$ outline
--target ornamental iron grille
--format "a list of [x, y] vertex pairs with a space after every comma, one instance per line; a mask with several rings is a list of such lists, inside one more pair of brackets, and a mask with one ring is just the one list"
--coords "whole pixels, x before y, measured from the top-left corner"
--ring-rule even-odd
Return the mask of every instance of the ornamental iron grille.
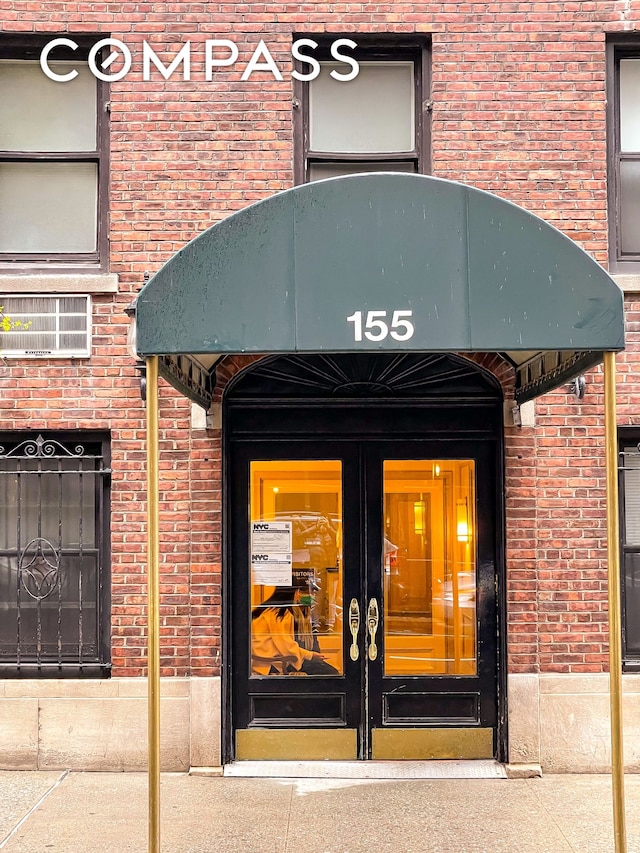
[[109, 670], [108, 533], [110, 471], [108, 465], [108, 441], [99, 436], [46, 438], [41, 435], [24, 439], [24, 434], [0, 441], [0, 673], [23, 675], [105, 674]]
[[640, 670], [640, 446], [637, 433], [631, 438], [622, 440], [619, 461], [621, 561], [621, 571], [623, 650], [625, 670]]

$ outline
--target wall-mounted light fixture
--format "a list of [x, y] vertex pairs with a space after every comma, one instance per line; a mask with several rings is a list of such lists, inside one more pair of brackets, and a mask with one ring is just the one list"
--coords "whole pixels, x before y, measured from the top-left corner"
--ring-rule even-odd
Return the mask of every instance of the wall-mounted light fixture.
[[458, 542], [470, 542], [471, 538], [471, 534], [469, 522], [469, 518], [467, 498], [465, 497], [456, 501], [456, 531]]
[[573, 393], [577, 398], [581, 400], [584, 398], [586, 391], [586, 379], [584, 375], [579, 375], [566, 386], [569, 393]]
[[[129, 325], [127, 335], [127, 352], [135, 363], [135, 368], [140, 377], [140, 392], [142, 401], [146, 401], [146, 364], [138, 355], [137, 351], [136, 332], [136, 319], [137, 295], [132, 302], [124, 309], [125, 314], [129, 317]], [[145, 284], [148, 280], [149, 274], [145, 273], [144, 278]]]
[[425, 531], [425, 506], [423, 500], [415, 501], [413, 506], [414, 512], [414, 532], [418, 535], [423, 535]]

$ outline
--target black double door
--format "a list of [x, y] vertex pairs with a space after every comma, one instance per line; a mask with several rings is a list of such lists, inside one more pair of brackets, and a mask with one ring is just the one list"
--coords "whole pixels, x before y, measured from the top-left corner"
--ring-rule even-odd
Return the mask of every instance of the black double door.
[[229, 680], [228, 759], [485, 758], [494, 756], [498, 745], [497, 550], [497, 451], [494, 439], [429, 440], [341, 440], [299, 437], [288, 441], [241, 440], [233, 445], [229, 470], [229, 577], [228, 666]]

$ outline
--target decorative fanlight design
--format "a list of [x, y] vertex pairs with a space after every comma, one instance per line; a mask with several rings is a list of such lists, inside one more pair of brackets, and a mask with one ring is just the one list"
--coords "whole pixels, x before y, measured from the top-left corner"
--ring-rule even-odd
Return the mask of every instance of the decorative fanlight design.
[[410, 397], [481, 394], [495, 396], [495, 383], [474, 365], [456, 355], [437, 353], [352, 353], [281, 356], [262, 361], [242, 374], [229, 394], [235, 397], [254, 396], [275, 398], [296, 397], [354, 398], [391, 397]]

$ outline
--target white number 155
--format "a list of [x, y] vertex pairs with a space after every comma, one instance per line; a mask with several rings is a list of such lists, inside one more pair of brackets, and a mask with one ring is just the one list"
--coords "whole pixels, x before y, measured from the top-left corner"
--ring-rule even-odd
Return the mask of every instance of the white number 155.
[[414, 334], [415, 328], [411, 321], [412, 315], [412, 310], [393, 310], [390, 325], [387, 321], [387, 317], [390, 312], [373, 310], [367, 311], [363, 329], [363, 311], [357, 311], [345, 319], [354, 324], [354, 339], [357, 343], [363, 340], [363, 336], [369, 340], [375, 342], [382, 341], [390, 335], [394, 339], [401, 342], [409, 340]]

